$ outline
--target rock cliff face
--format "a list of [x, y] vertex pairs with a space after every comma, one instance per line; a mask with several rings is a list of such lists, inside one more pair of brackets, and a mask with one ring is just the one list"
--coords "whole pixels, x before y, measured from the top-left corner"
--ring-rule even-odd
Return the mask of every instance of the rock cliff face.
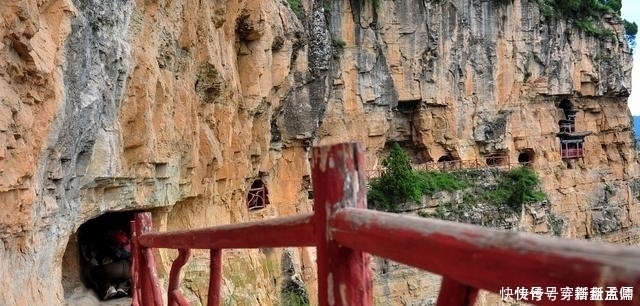
[[[0, 8], [0, 199], [0, 274], [7, 276], [0, 294], [1, 305], [76, 305], [84, 291], [78, 267], [77, 229], [85, 222], [110, 211], [151, 210], [157, 230], [183, 229], [286, 216], [310, 211], [308, 149], [311, 145], [355, 140], [366, 144], [369, 168], [376, 168], [388, 142], [401, 141], [417, 163], [449, 159], [485, 161], [488, 156], [508, 156], [509, 161], [530, 160], [550, 197], [550, 211], [563, 221], [562, 237], [593, 238], [628, 244], [639, 244], [640, 176], [626, 101], [630, 87], [631, 57], [619, 21], [610, 15], [600, 25], [615, 31], [617, 37], [593, 38], [563, 21], [544, 20], [534, 1], [451, 0], [447, 1], [304, 1], [295, 9], [282, 1], [11, 0]], [[303, 282], [313, 304], [314, 254], [311, 249], [237, 251], [225, 252], [225, 297], [231, 305], [279, 305], [284, 287]], [[576, 112], [576, 132], [591, 132], [584, 140], [585, 158], [563, 161], [557, 125], [569, 109]], [[184, 288], [194, 305], [205, 299], [208, 254], [196, 253], [187, 267]], [[246, 210], [247, 190], [257, 178], [267, 185], [271, 204], [259, 212]], [[522, 228], [546, 234], [549, 229], [525, 213]], [[157, 253], [164, 276], [174, 253], [164, 250]], [[421, 299], [414, 289], [403, 301], [412, 303]], [[378, 290], [390, 292], [382, 283]]]

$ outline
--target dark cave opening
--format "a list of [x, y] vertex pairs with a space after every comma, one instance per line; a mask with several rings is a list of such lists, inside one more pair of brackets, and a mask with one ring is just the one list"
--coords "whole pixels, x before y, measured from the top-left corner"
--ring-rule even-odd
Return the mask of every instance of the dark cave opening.
[[[105, 300], [130, 297], [131, 291], [130, 255], [131, 257], [130, 240], [131, 235], [130, 224], [134, 217], [135, 211], [127, 211], [123, 212], [109, 212], [87, 221], [78, 228], [75, 239], [77, 243], [75, 247], [77, 276], [80, 283], [87, 288], [92, 289], [100, 300]], [[71, 248], [72, 240], [71, 239], [68, 248]]]
[[534, 158], [534, 154], [533, 150], [529, 149], [519, 153], [518, 158], [518, 163], [522, 165], [529, 165], [533, 162]]

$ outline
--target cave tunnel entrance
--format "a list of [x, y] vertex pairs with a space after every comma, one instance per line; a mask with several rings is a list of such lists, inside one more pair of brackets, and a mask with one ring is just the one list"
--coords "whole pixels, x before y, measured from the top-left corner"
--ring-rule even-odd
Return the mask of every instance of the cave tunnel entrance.
[[573, 105], [567, 98], [561, 100], [558, 106], [558, 108], [560, 108], [564, 110], [571, 110], [573, 109]]
[[121, 298], [129, 298], [131, 293], [130, 258], [131, 253], [130, 244], [130, 223], [134, 218], [134, 214], [138, 211], [126, 211], [124, 212], [109, 212], [88, 221], [81, 225], [75, 234], [71, 236], [63, 258], [63, 282], [65, 289], [65, 298], [79, 287], [92, 290], [96, 295], [98, 300], [109, 300]]
[[533, 163], [534, 159], [534, 151], [531, 149], [527, 149], [525, 150], [520, 152], [518, 156], [518, 163], [521, 165], [530, 165]]
[[564, 99], [559, 103], [558, 108], [562, 109], [564, 114], [564, 120], [571, 123], [575, 124], [577, 110], [575, 110], [573, 105], [568, 99]]
[[443, 155], [445, 156], [441, 156], [438, 160], [438, 162], [449, 162], [454, 160], [454, 158], [450, 155]]

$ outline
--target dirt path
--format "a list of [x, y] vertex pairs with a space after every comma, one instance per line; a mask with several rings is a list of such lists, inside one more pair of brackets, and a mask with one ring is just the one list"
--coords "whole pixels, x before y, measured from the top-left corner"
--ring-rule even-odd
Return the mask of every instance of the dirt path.
[[131, 298], [128, 297], [115, 299], [104, 301], [100, 300], [93, 291], [86, 288], [79, 288], [81, 287], [75, 289], [71, 296], [66, 297], [66, 302], [65, 306], [131, 306]]

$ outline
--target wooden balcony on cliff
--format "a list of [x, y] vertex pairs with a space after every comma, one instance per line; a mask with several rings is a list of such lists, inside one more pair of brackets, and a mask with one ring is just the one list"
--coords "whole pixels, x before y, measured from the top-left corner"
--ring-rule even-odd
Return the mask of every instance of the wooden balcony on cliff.
[[559, 123], [559, 133], [575, 133], [575, 121], [573, 120], [560, 120]]
[[581, 140], [563, 140], [561, 143], [561, 155], [562, 159], [566, 159], [583, 158], [584, 154], [583, 141]]
[[[366, 209], [366, 186], [364, 153], [361, 146], [352, 143], [313, 148], [312, 165], [312, 182], [315, 193], [314, 213], [284, 218], [190, 230], [166, 232], [152, 232], [150, 213], [138, 213], [132, 223], [132, 261], [133, 305], [163, 305], [162, 291], [157, 278], [153, 248], [178, 249], [179, 255], [171, 267], [167, 297], [169, 305], [189, 305], [180, 290], [179, 281], [180, 270], [188, 260], [191, 249], [210, 249], [210, 279], [208, 295], [208, 306], [217, 306], [221, 304], [222, 264], [222, 249], [286, 247], [317, 247], [318, 306], [373, 306], [370, 254], [379, 256], [442, 275], [443, 279], [437, 301], [437, 306], [453, 306], [474, 305], [479, 289], [505, 295], [526, 291], [531, 298], [523, 302], [540, 305], [578, 305], [582, 306], [611, 305], [640, 306], [640, 248], [606, 245], [600, 243], [544, 237], [527, 233], [496, 230], [477, 226], [375, 211]], [[544, 289], [550, 291], [552, 287], [556, 293], [555, 300], [545, 294], [534, 297], [533, 293]], [[560, 294], [568, 288], [572, 291], [568, 298]], [[615, 288], [616, 295], [608, 295]]]
[[591, 132], [585, 131], [580, 132], [576, 131], [576, 122], [577, 110], [571, 109], [569, 105], [565, 103], [563, 111], [566, 119], [562, 119], [558, 122], [559, 128], [557, 135], [560, 139], [560, 148], [561, 158], [564, 160], [569, 160], [573, 159], [584, 158], [585, 154], [584, 145], [584, 138], [592, 133]]

